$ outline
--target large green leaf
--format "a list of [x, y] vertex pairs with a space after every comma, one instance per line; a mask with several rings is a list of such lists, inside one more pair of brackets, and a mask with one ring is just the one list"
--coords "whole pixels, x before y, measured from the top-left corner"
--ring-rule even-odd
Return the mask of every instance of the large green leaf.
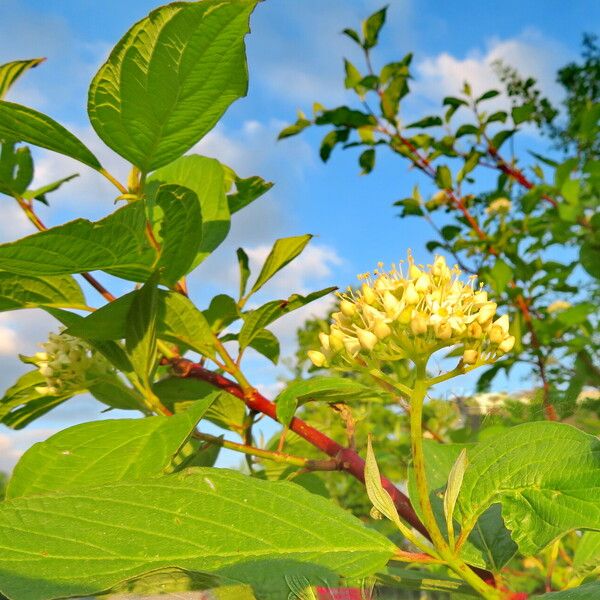
[[244, 37], [248, 30], [248, 20], [257, 0], [205, 0], [201, 2], [177, 2], [156, 9], [130, 29], [115, 47], [91, 83], [89, 92], [88, 111], [93, 127], [106, 144], [144, 172], [149, 172], [174, 160], [190, 148], [211, 129], [233, 101], [246, 94], [248, 77], [245, 58]]
[[0, 100], [3, 99], [10, 88], [18, 79], [23, 74], [28, 70], [37, 66], [45, 60], [44, 58], [36, 58], [34, 59], [30, 59], [14, 61], [0, 65]]
[[[473, 530], [461, 550], [462, 558], [471, 564], [497, 572], [512, 558], [517, 550], [516, 546], [503, 522], [499, 504], [492, 504], [478, 519]], [[470, 462], [472, 445], [458, 444], [443, 444], [430, 440], [424, 440], [424, 450], [426, 465], [426, 473], [430, 491], [430, 500], [441, 530], [446, 532], [446, 522], [441, 494], [446, 487], [451, 470], [462, 450], [467, 447], [467, 457]], [[409, 495], [417, 512], [421, 515], [414, 471], [411, 467], [409, 471], [408, 484]]]
[[538, 596], [534, 596], [531, 600], [597, 600], [600, 596], [600, 582], [596, 581], [585, 584], [581, 586], [556, 592], [548, 593]]
[[[205, 317], [188, 298], [178, 293], [158, 290], [158, 337], [177, 344], [181, 344], [206, 356], [214, 356], [213, 334]], [[119, 340], [125, 338], [128, 314], [138, 291], [133, 291], [102, 307], [84, 319], [78, 319], [68, 325], [68, 333], [75, 336], [97, 341]]]
[[0, 423], [15, 429], [21, 429], [33, 421], [69, 399], [72, 394], [59, 396], [49, 396], [39, 393], [36, 388], [46, 386], [46, 381], [36, 369], [23, 375], [5, 393], [0, 402]]
[[0, 311], [13, 310], [23, 308], [50, 307], [81, 309], [86, 309], [85, 298], [77, 282], [71, 276], [56, 276], [38, 277], [23, 275], [0, 271]]
[[196, 155], [182, 157], [170, 164], [155, 171], [149, 179], [150, 184], [162, 183], [179, 185], [187, 188], [196, 194], [201, 221], [199, 225], [198, 236], [198, 243], [194, 248], [193, 266], [197, 266], [203, 260], [223, 241], [229, 232], [230, 222], [230, 215], [226, 193], [231, 184], [227, 171], [220, 162], [214, 159]]
[[135, 419], [104, 420], [86, 423], [70, 427], [31, 447], [22, 457], [15, 468], [6, 492], [7, 499], [100, 485], [161, 475], [189, 437], [197, 423], [215, 398], [214, 394], [193, 404], [188, 411], [169, 417], [160, 416]]
[[457, 506], [461, 515], [461, 527], [470, 529], [482, 513], [492, 504], [500, 503], [505, 524], [512, 533], [512, 537], [524, 554], [535, 554], [556, 538], [568, 531], [575, 529], [600, 530], [600, 440], [569, 425], [552, 422], [536, 422], [517, 426], [498, 436], [480, 443], [469, 451], [469, 466], [465, 474]]
[[330, 293], [337, 288], [331, 287], [304, 296], [297, 294], [293, 294], [286, 300], [275, 300], [267, 303], [257, 309], [243, 313], [244, 323], [239, 334], [238, 340], [241, 349], [248, 347], [252, 341], [263, 329], [276, 320], [288, 313], [298, 309]]
[[312, 400], [324, 400], [330, 402], [348, 402], [366, 393], [373, 394], [372, 390], [353, 379], [340, 377], [318, 376], [310, 379], [294, 381], [288, 385], [275, 399], [277, 416], [281, 423], [288, 425], [292, 418], [298, 406]]
[[97, 170], [101, 169], [101, 164], [89, 149], [76, 137], [61, 125], [46, 115], [34, 110], [18, 104], [0, 100], [0, 139], [29, 143], [73, 158]]
[[365, 528], [359, 520], [333, 504], [290, 483], [261, 481], [232, 471], [201, 468], [152, 480], [119, 483], [52, 494], [15, 499], [0, 504], [0, 546], [3, 556], [0, 572], [0, 592], [20, 600], [44, 600], [61, 596], [89, 595], [146, 572], [167, 567], [212, 572], [247, 565], [255, 572], [271, 573], [263, 569], [270, 561], [281, 559], [308, 564], [315, 563], [347, 577], [363, 576], [382, 569], [394, 553], [395, 546], [381, 534]]
[[24, 196], [24, 194], [33, 179], [34, 173], [33, 161], [29, 147], [25, 146], [15, 147], [15, 143], [5, 142], [0, 144], [0, 192], [9, 196], [14, 197]]
[[258, 290], [279, 271], [293, 260], [302, 252], [313, 236], [309, 234], [305, 235], [278, 239], [274, 244], [257, 278], [250, 291], [250, 295], [254, 293]]
[[61, 275], [79, 273], [87, 271], [102, 270], [116, 276], [135, 281], [146, 281], [152, 272], [152, 266], [156, 259], [156, 253], [148, 243], [145, 232], [146, 218], [143, 203], [139, 202], [124, 207], [95, 223], [81, 218], [13, 242], [0, 245], [0, 268], [18, 274], [32, 276]]
[[600, 575], [600, 532], [596, 531], [587, 531], [582, 536], [577, 545], [573, 560], [573, 567], [578, 576], [586, 576], [592, 572], [594, 572]]

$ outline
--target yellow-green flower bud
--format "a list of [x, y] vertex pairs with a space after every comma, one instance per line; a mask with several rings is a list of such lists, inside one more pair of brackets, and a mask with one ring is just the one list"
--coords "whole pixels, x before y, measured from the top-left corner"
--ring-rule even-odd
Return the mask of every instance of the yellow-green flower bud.
[[480, 308], [478, 313], [477, 320], [482, 325], [491, 319], [492, 319], [495, 314], [497, 308], [497, 304], [493, 302], [487, 302]]
[[357, 336], [358, 340], [362, 348], [369, 351], [373, 349], [377, 343], [378, 339], [376, 335], [368, 330], [363, 329], [356, 327]]
[[479, 357], [479, 352], [474, 349], [466, 349], [463, 354], [462, 362], [467, 365], [472, 365], [476, 364]]
[[330, 350], [330, 344], [329, 335], [323, 332], [320, 332], [318, 337], [321, 343], [322, 348], [326, 350]]
[[437, 327], [435, 331], [436, 333], [436, 337], [441, 340], [446, 340], [452, 338], [452, 328], [448, 322], [441, 322]]
[[420, 298], [418, 292], [416, 291], [414, 283], [410, 282], [406, 288], [402, 299], [409, 305], [415, 305], [419, 302]]
[[379, 340], [384, 339], [389, 336], [392, 332], [391, 328], [383, 321], [377, 321], [373, 328], [373, 332]]
[[413, 334], [418, 335], [426, 334], [428, 326], [426, 318], [419, 314], [418, 314], [412, 318], [411, 323], [411, 329]]
[[348, 300], [344, 299], [340, 303], [340, 309], [343, 314], [347, 317], [353, 317], [356, 313], [356, 305]]
[[326, 363], [326, 358], [323, 353], [318, 351], [311, 350], [307, 352], [308, 357], [311, 361], [316, 367], [323, 367]]
[[366, 283], [363, 283], [361, 288], [362, 296], [364, 300], [367, 304], [371, 304], [371, 305], [375, 303], [377, 299], [376, 295], [372, 288]]
[[498, 348], [501, 352], [506, 353], [510, 352], [513, 348], [517, 339], [513, 336], [508, 336], [507, 338], [500, 343]]

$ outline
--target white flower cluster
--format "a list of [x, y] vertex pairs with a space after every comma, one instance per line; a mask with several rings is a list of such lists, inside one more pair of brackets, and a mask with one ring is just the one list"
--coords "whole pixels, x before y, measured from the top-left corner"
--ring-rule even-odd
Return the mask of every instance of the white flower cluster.
[[62, 333], [50, 333], [48, 342], [41, 344], [43, 351], [35, 354], [32, 361], [37, 366], [40, 373], [46, 380], [46, 386], [35, 387], [37, 392], [44, 395], [56, 395], [80, 391], [86, 388], [90, 381], [113, 370], [110, 363], [101, 355], [94, 351], [81, 339]]
[[507, 198], [502, 197], [494, 200], [486, 207], [485, 212], [490, 215], [501, 214], [508, 214], [512, 207], [512, 202]]
[[489, 300], [486, 292], [475, 288], [475, 276], [466, 283], [460, 280], [461, 270], [456, 266], [450, 270], [443, 256], [436, 256], [433, 265], [417, 266], [409, 252], [405, 275], [401, 266], [388, 272], [377, 271], [358, 277], [364, 281], [359, 291], [340, 294], [339, 312], [334, 313], [329, 333], [320, 333], [321, 350], [308, 352], [309, 359], [317, 366], [347, 366], [357, 361], [368, 364], [374, 360], [390, 361], [405, 358], [426, 358], [442, 347], [462, 346], [462, 364], [473, 365], [492, 362], [513, 348], [516, 339], [509, 334], [509, 321], [506, 315], [495, 320], [497, 304]]

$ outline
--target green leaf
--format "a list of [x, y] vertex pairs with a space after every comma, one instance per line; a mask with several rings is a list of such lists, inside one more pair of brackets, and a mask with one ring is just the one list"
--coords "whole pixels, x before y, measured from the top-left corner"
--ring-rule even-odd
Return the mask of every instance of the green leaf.
[[65, 183], [79, 176], [78, 174], [74, 174], [58, 180], [34, 190], [28, 190], [23, 193], [23, 198], [30, 200], [37, 200], [47, 205], [48, 203], [46, 196], [47, 194], [57, 190]]
[[372, 391], [361, 383], [349, 378], [323, 376], [319, 376], [306, 380], [299, 380], [288, 384], [275, 400], [278, 420], [285, 425], [289, 424], [298, 406], [313, 400], [322, 400], [333, 402], [349, 401], [367, 393], [373, 395]]
[[245, 56], [244, 37], [248, 31], [248, 20], [257, 0], [204, 0], [203, 2], [175, 3], [158, 8], [131, 28], [115, 47], [93, 80], [89, 89], [88, 111], [92, 125], [102, 140], [115, 151], [146, 173], [171, 162], [183, 154], [211, 130], [232, 102], [246, 94], [248, 81]]
[[427, 128], [435, 126], [440, 126], [444, 123], [441, 118], [437, 116], [429, 116], [409, 124], [404, 127], [409, 128]]
[[552, 422], [536, 422], [516, 426], [488, 441], [481, 442], [469, 452], [470, 464], [464, 478], [457, 506], [461, 516], [463, 528], [471, 529], [478, 517], [492, 504], [500, 502], [504, 520], [520, 550], [527, 555], [534, 555], [559, 536], [572, 529], [585, 529], [600, 530], [600, 440], [568, 425]]
[[387, 6], [382, 9], [369, 16], [362, 24], [362, 28], [364, 39], [363, 48], [368, 49], [373, 47], [377, 44], [380, 31], [385, 22], [387, 9]]
[[152, 224], [157, 238], [161, 247], [160, 256], [157, 267], [160, 271], [160, 279], [166, 285], [172, 286], [192, 269], [192, 265], [197, 256], [202, 239], [202, 220], [200, 208], [196, 194], [189, 189], [178, 185], [161, 185], [158, 189], [152, 204]]
[[233, 298], [225, 294], [219, 294], [212, 299], [208, 308], [203, 313], [212, 331], [217, 333], [220, 332], [232, 323], [241, 317], [237, 304]]
[[465, 471], [467, 467], [468, 463], [467, 453], [465, 447], [460, 452], [449, 474], [447, 486], [444, 494], [443, 503], [444, 514], [446, 521], [447, 529], [451, 547], [454, 548], [454, 533], [453, 518], [456, 502], [462, 483]]
[[600, 573], [600, 532], [594, 531], [586, 531], [578, 541], [575, 553], [573, 557], [573, 568], [578, 576], [586, 576], [593, 572]]
[[39, 393], [35, 388], [46, 385], [45, 380], [37, 370], [22, 375], [13, 386], [8, 389], [0, 401], [0, 423], [14, 429], [21, 429], [69, 399], [72, 395], [52, 396], [47, 396]]
[[540, 596], [536, 596], [531, 600], [597, 600], [600, 595], [600, 582], [596, 581], [594, 582], [590, 582], [575, 588], [562, 590], [557, 592], [547, 593]]
[[367, 441], [367, 451], [364, 474], [366, 491], [369, 498], [375, 509], [394, 523], [399, 530], [403, 530], [403, 525], [400, 520], [396, 507], [390, 495], [383, 487], [379, 470], [373, 450], [370, 435]]
[[498, 258], [495, 262], [489, 273], [490, 282], [497, 294], [501, 294], [506, 288], [506, 287], [513, 277], [513, 272], [509, 265], [502, 260]]
[[249, 345], [252, 348], [276, 365], [278, 363], [280, 355], [280, 346], [278, 338], [270, 331], [266, 329], [263, 329], [254, 337]]
[[3, 549], [3, 567], [0, 573], [0, 593], [24, 600], [45, 600], [62, 596], [92, 595], [126, 579], [166, 567], [206, 572], [222, 572], [241, 563], [263, 573], [270, 560], [282, 558], [310, 565], [313, 561], [344, 577], [361, 577], [382, 569], [394, 553], [395, 546], [381, 534], [365, 528], [359, 520], [327, 500], [312, 494], [291, 483], [263, 481], [226, 470], [200, 468], [152, 480], [125, 482], [9, 501], [0, 504], [0, 545]]
[[81, 288], [71, 276], [56, 276], [38, 277], [16, 274], [5, 271], [0, 271], [0, 311], [6, 311], [18, 309], [44, 307], [72, 308], [85, 310], [87, 306]]
[[34, 59], [20, 60], [7, 63], [0, 65], [0, 100], [2, 100], [6, 95], [11, 86], [28, 70], [36, 67], [44, 61], [44, 58], [36, 58]]
[[330, 287], [304, 296], [297, 294], [293, 294], [286, 300], [274, 300], [252, 311], [247, 312], [243, 314], [244, 323], [240, 331], [239, 338], [240, 350], [246, 348], [259, 333], [261, 331], [271, 323], [288, 313], [298, 309], [330, 293], [336, 289], [335, 287]]
[[240, 273], [239, 296], [240, 299], [244, 297], [246, 290], [248, 280], [251, 273], [249, 265], [249, 260], [248, 256], [244, 250], [240, 247], [236, 251]]
[[117, 374], [110, 374], [95, 380], [88, 385], [89, 392], [99, 401], [110, 407], [125, 410], [138, 410], [145, 409], [143, 398], [137, 391], [127, 386]]
[[362, 45], [362, 42], [359, 35], [355, 30], [348, 28], [347, 28], [342, 31], [343, 35], [344, 34], [357, 43], [357, 44]]
[[15, 149], [15, 144], [7, 142], [0, 144], [0, 192], [9, 196], [23, 196], [25, 191], [32, 181], [34, 172], [33, 162], [30, 151], [28, 147], [19, 147]]
[[369, 148], [361, 153], [359, 157], [359, 165], [361, 168], [361, 176], [370, 173], [373, 169], [375, 165], [375, 149]]
[[82, 142], [61, 125], [49, 117], [32, 109], [16, 104], [0, 100], [0, 139], [29, 143], [68, 156], [85, 164], [96, 170], [100, 170], [102, 167], [98, 160]]
[[[188, 298], [178, 293], [158, 290], [158, 337], [167, 341], [182, 345], [210, 357], [214, 355], [212, 333], [209, 325], [205, 317]], [[140, 291], [133, 291], [102, 307], [85, 318], [77, 320], [68, 324], [68, 334], [95, 341], [120, 340], [126, 338], [127, 319], [135, 296]]]
[[234, 180], [236, 191], [228, 194], [227, 199], [230, 213], [233, 214], [242, 209], [263, 195], [273, 187], [273, 183], [266, 181], [260, 177], [254, 176], [247, 178], [240, 178], [236, 176]]
[[[174, 412], [188, 409], [193, 403], [214, 393], [215, 388], [206, 382], [196, 379], [188, 378], [168, 377], [155, 383], [152, 390], [160, 399], [162, 403]], [[245, 411], [245, 405], [240, 399], [226, 392], [221, 392], [210, 406], [205, 415], [206, 419], [223, 428], [242, 434], [244, 429]]]
[[250, 291], [250, 295], [256, 292], [279, 271], [293, 260], [302, 252], [313, 236], [309, 234], [305, 235], [278, 239], [274, 244], [264, 263], [262, 268], [257, 278]]
[[496, 90], [489, 90], [487, 91], [477, 98], [475, 102], [477, 103], [496, 97], [501, 94], [500, 93], [500, 92]]
[[200, 214], [196, 222], [198, 240], [197, 253], [192, 264], [192, 268], [201, 263], [212, 251], [218, 247], [228, 234], [230, 225], [230, 214], [226, 192], [231, 182], [226, 183], [227, 172], [218, 160], [197, 155], [191, 155], [182, 157], [170, 164], [154, 172], [147, 180], [151, 183], [175, 184], [187, 188], [195, 193], [199, 204]]
[[161, 416], [133, 419], [119, 419], [96, 421], [70, 427], [31, 447], [22, 457], [15, 468], [6, 492], [7, 499], [29, 496], [132, 480], [143, 479], [163, 474], [188, 438], [217, 395], [213, 394], [195, 403], [186, 411], [172, 417]]
[[346, 89], [355, 89], [363, 77], [356, 67], [352, 63], [346, 59], [344, 59], [344, 67], [346, 76], [344, 83]]
[[583, 268], [592, 276], [597, 279], [600, 279], [600, 261], [598, 261], [598, 256], [600, 252], [600, 241], [597, 242], [593, 240], [587, 240], [581, 245], [579, 259]]
[[32, 276], [61, 275], [79, 273], [96, 270], [101, 270], [118, 277], [135, 281], [146, 281], [149, 277], [157, 255], [148, 243], [145, 233], [146, 218], [143, 203], [137, 202], [121, 208], [98, 222], [78, 219], [57, 227], [25, 237], [13, 242], [0, 245], [0, 268], [18, 274]]
[[150, 387], [150, 381], [156, 365], [157, 339], [158, 290], [157, 285], [158, 273], [155, 273], [134, 295], [126, 317], [125, 332], [126, 347], [134, 369], [146, 387]]
[[[478, 519], [475, 527], [462, 547], [461, 552], [461, 557], [470, 564], [484, 568], [488, 568], [497, 573], [515, 554], [517, 547], [510, 537], [510, 533], [504, 525], [499, 505], [495, 504], [486, 510]], [[441, 499], [441, 492], [447, 485], [451, 469], [456, 462], [462, 450], [467, 446], [470, 456], [472, 446], [463, 444], [442, 444], [429, 440], [424, 440], [424, 449], [427, 479], [430, 491], [430, 500], [439, 525], [442, 530], [445, 522], [443, 503]], [[421, 517], [421, 510], [419, 505], [414, 470], [410, 468], [408, 480], [409, 495], [417, 512]], [[455, 513], [454, 528], [459, 524]]]
[[532, 101], [525, 104], [518, 106], [513, 107], [511, 112], [514, 123], [517, 125], [529, 120], [533, 114], [535, 110], [535, 101]]
[[437, 184], [440, 189], [452, 189], [452, 176], [450, 171], [448, 167], [444, 165], [439, 165], [436, 170], [435, 180]]
[[503, 130], [494, 135], [491, 143], [492, 147], [499, 150], [504, 143], [506, 141], [516, 133], [516, 130]]

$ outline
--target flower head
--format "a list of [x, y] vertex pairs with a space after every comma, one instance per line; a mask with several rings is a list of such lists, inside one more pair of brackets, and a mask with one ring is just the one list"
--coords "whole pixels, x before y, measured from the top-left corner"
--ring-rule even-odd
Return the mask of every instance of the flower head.
[[436, 256], [431, 266], [416, 265], [409, 252], [407, 263], [387, 272], [377, 269], [374, 273], [358, 276], [362, 283], [358, 291], [349, 288], [347, 293], [339, 294], [339, 312], [333, 313], [329, 333], [320, 334], [321, 350], [309, 352], [309, 357], [316, 366], [329, 366], [346, 367], [356, 363], [371, 364], [374, 360], [391, 361], [406, 358], [427, 358], [434, 352], [443, 348], [458, 346], [462, 349], [462, 364], [473, 365], [492, 362], [512, 349], [516, 339], [509, 334], [509, 321], [506, 315], [496, 318], [497, 304], [489, 300], [486, 292], [476, 287], [474, 276], [466, 282], [461, 280], [461, 270], [456, 266], [450, 269], [443, 256]]
[[46, 385], [37, 387], [36, 392], [46, 395], [55, 395], [71, 393], [84, 390], [90, 381], [113, 370], [110, 363], [82, 340], [64, 333], [51, 333], [47, 342], [41, 344], [43, 351], [35, 354], [31, 360], [37, 366], [40, 373], [46, 380]]
[[502, 197], [494, 200], [489, 204], [485, 210], [486, 213], [490, 215], [500, 214], [503, 215], [509, 213], [512, 207], [512, 202], [507, 198]]
[[557, 300], [548, 305], [547, 310], [548, 313], [560, 312], [569, 308], [572, 306], [569, 302], [562, 300]]

